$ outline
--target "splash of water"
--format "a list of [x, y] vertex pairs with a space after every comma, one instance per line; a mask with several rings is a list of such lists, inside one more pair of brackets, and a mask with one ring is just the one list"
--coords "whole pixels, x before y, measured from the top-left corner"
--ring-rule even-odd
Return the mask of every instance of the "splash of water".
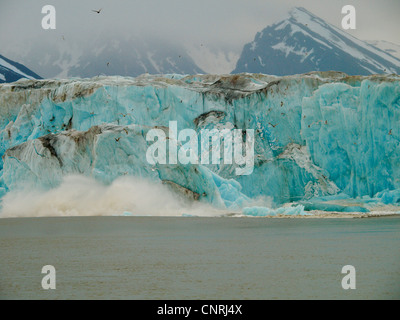
[[207, 216], [218, 216], [224, 213], [220, 210], [216, 210], [208, 204], [199, 202], [188, 203], [171, 191], [168, 187], [157, 182], [131, 177], [120, 177], [109, 185], [105, 185], [91, 178], [79, 175], [66, 176], [62, 183], [56, 188], [49, 190], [22, 190], [9, 192], [3, 197], [0, 217], [33, 217], [56, 216], [108, 216], [128, 214], [135, 216], [180, 216], [184, 215]]

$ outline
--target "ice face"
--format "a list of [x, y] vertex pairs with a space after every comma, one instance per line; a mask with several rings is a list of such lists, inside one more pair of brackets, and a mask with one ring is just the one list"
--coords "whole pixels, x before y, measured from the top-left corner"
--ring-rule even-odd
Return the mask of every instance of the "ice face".
[[[172, 75], [160, 76], [144, 75], [136, 78], [104, 77], [89, 79], [47, 80], [26, 80], [0, 85], [0, 170], [0, 196], [7, 192], [29, 186], [46, 189], [53, 188], [60, 184], [64, 176], [79, 173], [108, 184], [124, 174], [171, 182], [219, 208], [226, 208], [239, 212], [246, 207], [252, 207], [251, 202], [259, 197], [271, 197], [276, 205], [297, 201], [304, 201], [319, 197], [345, 194], [353, 198], [365, 196], [374, 197], [377, 193], [386, 203], [396, 202], [398, 198], [396, 191], [400, 189], [400, 77], [394, 76], [349, 77], [341, 73], [327, 72], [285, 77], [278, 77], [256, 74], [246, 74], [230, 76], [207, 75], [185, 76]], [[146, 133], [153, 128], [162, 128], [167, 131], [170, 121], [176, 121], [178, 129], [194, 129], [198, 134], [204, 129], [254, 129], [254, 171], [248, 175], [236, 175], [238, 164], [213, 164], [207, 165], [197, 164], [151, 165], [145, 158], [150, 143], [146, 138]]]
[[327, 168], [331, 178], [341, 190], [353, 197], [365, 195], [374, 196], [377, 192], [387, 189], [398, 189], [400, 185], [398, 180], [400, 157], [399, 143], [400, 113], [400, 87], [398, 81], [378, 82], [367, 79], [354, 86], [343, 84], [327, 84], [320, 87], [313, 96], [304, 99], [303, 113], [306, 118], [302, 119], [303, 136], [314, 161], [322, 167]]

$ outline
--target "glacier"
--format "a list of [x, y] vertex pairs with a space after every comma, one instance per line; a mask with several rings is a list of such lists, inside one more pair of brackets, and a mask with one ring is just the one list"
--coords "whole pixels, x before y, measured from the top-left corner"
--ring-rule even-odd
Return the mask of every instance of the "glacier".
[[[77, 174], [92, 178], [108, 186], [122, 176], [143, 178], [162, 183], [174, 192], [192, 200], [209, 204], [214, 208], [251, 216], [304, 215], [306, 211], [320, 210], [340, 212], [368, 212], [371, 207], [382, 204], [399, 206], [400, 199], [400, 76], [393, 75], [349, 76], [340, 72], [314, 72], [306, 74], [280, 77], [261, 74], [215, 75], [153, 75], [145, 74], [135, 78], [114, 76], [86, 79], [22, 80], [0, 85], [0, 198], [5, 199], [10, 192], [33, 189], [46, 191], [57, 188], [66, 177]], [[198, 132], [203, 129], [253, 129], [255, 133], [254, 154], [254, 171], [248, 175], [235, 175], [236, 164], [185, 165], [181, 164], [152, 165], [146, 159], [146, 151], [151, 143], [146, 140], [146, 135], [152, 128], [160, 128], [168, 134], [169, 121], [177, 121], [178, 129], [192, 129]], [[121, 214], [129, 215], [130, 210], [124, 209]]]

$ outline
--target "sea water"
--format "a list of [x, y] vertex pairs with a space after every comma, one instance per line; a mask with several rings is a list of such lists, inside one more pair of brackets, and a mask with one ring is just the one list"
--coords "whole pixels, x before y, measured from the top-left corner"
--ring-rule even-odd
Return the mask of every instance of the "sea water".
[[[386, 217], [359, 219], [283, 219], [221, 217], [215, 218], [177, 217], [76, 217], [0, 219], [0, 299], [400, 299], [400, 217]], [[354, 266], [356, 274], [356, 289], [343, 290], [342, 279], [347, 275], [340, 272], [345, 264]], [[40, 273], [45, 265], [54, 265], [56, 289], [43, 290], [41, 282], [45, 274]]]

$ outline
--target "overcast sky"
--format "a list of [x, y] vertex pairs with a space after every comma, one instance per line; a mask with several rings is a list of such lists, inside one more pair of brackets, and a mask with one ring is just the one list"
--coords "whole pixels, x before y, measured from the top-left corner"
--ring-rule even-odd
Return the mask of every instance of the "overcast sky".
[[[399, 27], [400, 0], [242, 0], [112, 0], [44, 0], [0, 0], [0, 42], [2, 47], [12, 43], [17, 43], [22, 46], [26, 39], [39, 37], [45, 46], [51, 46], [55, 36], [84, 40], [98, 34], [114, 36], [137, 35], [160, 37], [184, 43], [201, 43], [205, 45], [239, 50], [245, 43], [252, 41], [256, 33], [272, 23], [282, 19], [291, 7], [301, 6], [334, 25], [340, 27], [342, 18], [341, 9], [343, 5], [350, 4], [355, 5], [357, 12], [357, 29], [351, 33], [362, 40], [385, 40], [400, 44]], [[42, 30], [41, 25], [42, 16], [41, 7], [48, 3], [56, 7], [57, 30]], [[103, 8], [98, 15], [90, 10]], [[0, 47], [0, 53], [5, 50]]]

